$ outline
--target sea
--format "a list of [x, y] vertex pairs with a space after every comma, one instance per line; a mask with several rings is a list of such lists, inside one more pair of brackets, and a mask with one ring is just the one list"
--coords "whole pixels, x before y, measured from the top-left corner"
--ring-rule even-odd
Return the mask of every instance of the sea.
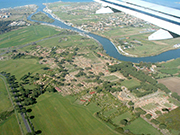
[[[4, 8], [8, 8], [12, 7], [11, 8], [19, 6], [27, 5], [32, 4], [48, 3], [56, 2], [60, 0], [1, 0], [0, 1], [0, 9]], [[161, 5], [173, 8], [178, 9], [180, 10], [180, 0], [143, 0], [145, 1]], [[91, 2], [94, 0], [61, 0], [63, 2]]]

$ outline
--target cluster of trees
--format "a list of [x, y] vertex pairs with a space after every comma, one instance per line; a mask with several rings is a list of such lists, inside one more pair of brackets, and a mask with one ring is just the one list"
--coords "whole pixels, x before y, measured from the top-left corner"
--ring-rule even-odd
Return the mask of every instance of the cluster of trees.
[[179, 101], [180, 101], [180, 96], [175, 92], [174, 92], [170, 95], [173, 97]]
[[[142, 97], [146, 95], [150, 94], [157, 91], [158, 89], [158, 88], [151, 84], [149, 84], [144, 82], [140, 82], [142, 83], [138, 86], [133, 87], [129, 88], [130, 91], [136, 94], [137, 97]], [[144, 91], [139, 91], [141, 89]]]
[[101, 91], [108, 92], [112, 92], [113, 93], [117, 91], [122, 91], [121, 87], [116, 87], [116, 83], [107, 81], [104, 81], [102, 86], [98, 86], [93, 88], [98, 92], [96, 93], [100, 93]]
[[141, 62], [138, 64], [135, 65], [141, 67], [139, 68], [145, 67], [150, 68], [152, 65], [152, 63], [148, 62], [149, 63], [145, 62]]
[[24, 56], [26, 55], [23, 53], [19, 53], [17, 54], [13, 56], [12, 55], [12, 59], [18, 59], [23, 57]]
[[135, 109], [135, 113], [136, 117], [139, 117], [142, 113], [142, 115], [146, 114], [146, 110], [145, 112], [143, 109], [139, 107]]
[[[137, 70], [133, 65], [133, 63], [129, 62], [122, 62], [122, 63], [110, 66], [109, 67], [109, 71], [112, 72], [120, 71], [124, 76], [128, 78], [130, 75], [136, 78], [141, 81], [141, 85], [138, 87], [131, 88], [130, 90], [136, 93], [136, 95], [140, 97], [157, 91], [158, 89], [158, 88], [166, 92], [167, 93], [171, 92], [170, 91], [166, 86], [162, 84], [158, 84], [158, 83], [155, 79], [150, 76], [147, 75], [142, 71], [141, 70], [137, 71]], [[144, 90], [145, 90], [145, 92], [141, 92], [136, 89], [140, 89], [140, 88]], [[141, 63], [141, 67], [142, 66], [145, 64]], [[148, 64], [149, 66], [151, 65], [149, 64]]]
[[4, 121], [5, 120], [10, 116], [12, 116], [10, 115], [14, 113], [14, 110], [10, 110], [12, 111], [5, 111], [0, 113], [0, 121]]
[[167, 93], [167, 94], [171, 92], [164, 84], [159, 83], [155, 86], [158, 86], [156, 87], [162, 90], [166, 93]]
[[78, 74], [75, 75], [75, 77], [86, 76], [86, 72], [85, 74], [83, 71], [79, 71]]
[[133, 65], [133, 63], [129, 62], [122, 62], [122, 63], [110, 66], [109, 67], [109, 71], [112, 72], [120, 71], [125, 77], [129, 77], [130, 74], [132, 76], [143, 82], [147, 82], [153, 85], [156, 85], [157, 83], [157, 81], [150, 76], [147, 75], [142, 71], [141, 70], [137, 71], [137, 70]]

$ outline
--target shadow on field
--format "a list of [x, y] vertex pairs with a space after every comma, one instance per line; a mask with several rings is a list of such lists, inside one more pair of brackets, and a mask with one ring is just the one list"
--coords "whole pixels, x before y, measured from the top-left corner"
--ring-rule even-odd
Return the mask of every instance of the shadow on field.
[[34, 119], [36, 117], [34, 116], [30, 116], [30, 119]]
[[28, 113], [32, 112], [32, 109], [28, 109], [27, 111]]
[[41, 130], [37, 130], [36, 133], [37, 134], [41, 134], [43, 132]]

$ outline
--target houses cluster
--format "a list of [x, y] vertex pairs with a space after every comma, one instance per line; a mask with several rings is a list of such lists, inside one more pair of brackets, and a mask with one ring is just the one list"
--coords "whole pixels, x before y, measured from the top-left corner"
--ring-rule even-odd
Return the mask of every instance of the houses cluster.
[[24, 26], [25, 25], [30, 26], [30, 24], [24, 21], [15, 21], [11, 23], [7, 26]]
[[155, 73], [157, 71], [155, 70], [157, 66], [155, 65], [151, 65], [151, 67], [149, 67], [149, 68], [145, 66], [141, 67], [139, 67], [135, 65], [133, 65], [138, 71], [141, 70], [146, 71], [144, 72]]
[[[95, 3], [90, 3], [89, 5], [85, 4], [78, 6], [73, 6], [67, 5], [61, 6], [57, 9], [53, 10], [55, 11], [59, 10], [60, 11], [65, 12], [69, 15], [71, 15], [84, 16], [82, 20], [85, 20], [89, 18], [93, 20], [100, 20], [98, 21], [89, 21], [83, 22], [80, 24], [73, 24], [80, 29], [87, 31], [93, 32], [100, 31], [109, 30], [115, 27], [119, 27], [122, 28], [130, 26], [131, 27], [143, 27], [145, 23], [146, 22], [142, 20], [127, 14], [121, 12], [121, 13], [110, 14], [106, 14], [106, 17], [94, 13], [101, 7], [99, 4]], [[69, 22], [71, 21], [69, 20], [65, 20]], [[93, 14], [93, 19], [92, 17]], [[84, 12], [81, 12], [82, 11]]]
[[0, 19], [3, 18], [9, 18], [11, 15], [11, 13], [3, 13], [1, 14], [0, 15]]
[[180, 44], [176, 44], [172, 46], [175, 48], [179, 48], [180, 46]]

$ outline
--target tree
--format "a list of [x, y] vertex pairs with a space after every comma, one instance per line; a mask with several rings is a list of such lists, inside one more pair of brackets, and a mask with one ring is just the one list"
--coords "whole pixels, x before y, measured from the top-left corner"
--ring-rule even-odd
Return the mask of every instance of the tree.
[[162, 122], [159, 126], [160, 129], [166, 129], [167, 126], [163, 123]]
[[123, 125], [127, 125], [128, 124], [128, 120], [127, 119], [123, 119], [119, 122]]
[[146, 117], [148, 119], [150, 119], [152, 116], [153, 115], [147, 114]]
[[151, 122], [157, 125], [157, 124], [161, 123], [155, 119], [152, 119]]
[[135, 104], [131, 101], [129, 101], [128, 105], [133, 105]]
[[163, 108], [162, 111], [166, 111], [169, 112], [169, 109], [167, 108]]

